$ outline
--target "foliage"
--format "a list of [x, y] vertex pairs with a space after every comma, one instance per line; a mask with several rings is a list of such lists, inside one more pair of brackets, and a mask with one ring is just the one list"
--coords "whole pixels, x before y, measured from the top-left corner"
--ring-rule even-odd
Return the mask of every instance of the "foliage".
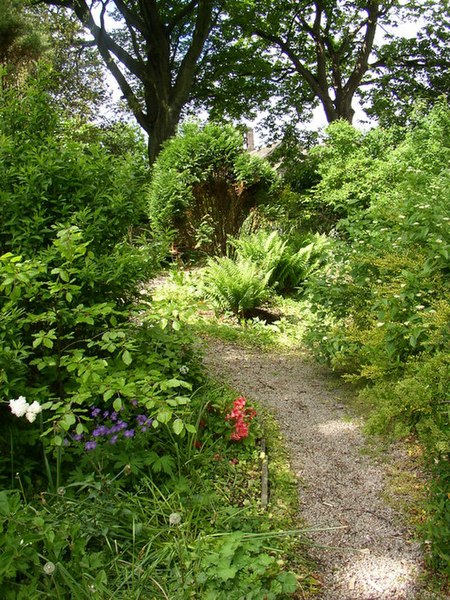
[[[362, 91], [362, 99], [370, 104], [366, 110], [368, 116], [375, 117], [382, 126], [397, 124], [402, 125], [414, 119], [414, 110], [418, 103], [429, 110], [440, 97], [448, 101], [450, 53], [449, 36], [450, 14], [448, 2], [439, 1], [437, 2], [419, 2], [413, 10], [418, 11], [420, 27], [414, 36], [402, 39], [394, 32], [385, 32], [383, 45], [378, 49], [376, 59], [373, 64], [376, 84]], [[404, 7], [401, 19], [408, 19], [408, 7]]]
[[242, 259], [234, 260], [228, 257], [210, 258], [204, 275], [204, 288], [206, 296], [221, 310], [229, 311], [244, 318], [249, 312], [258, 307], [269, 297], [270, 291], [268, 284], [271, 275], [271, 271], [263, 273], [257, 264], [249, 260]]
[[[139, 365], [133, 354], [146, 344], [146, 326], [139, 330], [130, 319], [130, 310], [140, 296], [139, 284], [155, 269], [156, 259], [145, 247], [131, 244], [124, 239], [129, 229], [142, 215], [139, 194], [145, 178], [142, 161], [136, 161], [132, 151], [115, 156], [107, 150], [100, 139], [88, 143], [75, 140], [70, 128], [61, 122], [41, 87], [46, 81], [38, 80], [36, 84], [23, 89], [19, 99], [6, 89], [1, 96], [0, 151], [3, 167], [1, 173], [1, 221], [0, 297], [1, 327], [0, 377], [2, 384], [2, 399], [7, 401], [21, 396], [44, 407], [41, 429], [28, 438], [19, 432], [28, 430], [26, 424], [8, 416], [8, 411], [1, 408], [5, 427], [13, 432], [18, 456], [39, 442], [39, 432], [49, 439], [43, 443], [47, 452], [49, 444], [60, 448], [68, 431], [76, 426], [78, 433], [84, 432], [87, 407], [100, 399], [118, 406], [121, 396], [127, 398], [145, 385], [159, 387], [166, 384], [145, 374], [150, 363]], [[161, 381], [167, 371], [157, 357]], [[46, 474], [49, 484], [53, 487], [53, 475], [48, 468]], [[9, 452], [9, 441], [4, 441], [1, 449]], [[36, 463], [30, 460], [29, 477]], [[166, 397], [177, 395], [171, 390]]]
[[447, 576], [447, 583], [450, 576], [450, 499], [448, 491], [450, 484], [450, 466], [448, 460], [442, 460], [431, 466], [433, 478], [430, 484], [428, 492], [429, 499], [427, 509], [427, 518], [422, 527], [422, 533], [427, 542], [427, 558], [430, 565]]
[[25, 12], [25, 3], [20, 0], [0, 0], [0, 66], [6, 70], [2, 75], [2, 87], [10, 86], [19, 84], [33, 67], [38, 59], [45, 53], [47, 46], [42, 30], [37, 27], [33, 27], [29, 12]]
[[260, 269], [262, 273], [270, 273], [268, 284], [280, 293], [285, 293], [296, 289], [318, 265], [316, 259], [320, 253], [319, 247], [326, 241], [319, 236], [312, 237], [310, 242], [303, 245], [297, 250], [294, 245], [296, 240], [289, 240], [280, 235], [277, 230], [270, 232], [261, 230], [251, 235], [242, 235], [232, 242], [240, 258], [254, 262]]
[[[320, 167], [322, 178], [315, 193], [326, 203], [338, 210], [341, 217], [336, 226], [338, 237], [334, 242], [328, 263], [309, 285], [309, 300], [316, 316], [307, 337], [316, 354], [345, 374], [347, 379], [368, 385], [361, 395], [373, 412], [368, 424], [370, 430], [398, 437], [417, 435], [432, 463], [436, 460], [439, 472], [446, 473], [449, 449], [448, 379], [449, 329], [449, 269], [450, 243], [448, 223], [450, 211], [450, 180], [447, 167], [450, 156], [449, 136], [450, 112], [446, 104], [438, 104], [428, 115], [420, 117], [399, 141], [389, 132], [364, 135], [351, 131], [348, 125], [336, 124], [331, 130], [330, 142], [320, 153], [324, 159]], [[432, 543], [435, 560], [441, 564], [446, 552], [445, 537], [436, 536]], [[446, 504], [435, 500], [433, 522], [439, 522], [446, 517], [435, 510], [438, 505], [445, 511]]]
[[[134, 465], [149, 455], [148, 444], [140, 448], [133, 439], [128, 463], [118, 462], [113, 470], [105, 460], [107, 453], [99, 447], [96, 451], [83, 451], [85, 458], [75, 464], [55, 493], [42, 492], [38, 502], [17, 491], [5, 491], [0, 494], [1, 543], [4, 550], [0, 562], [0, 579], [5, 598], [23, 598], [38, 594], [50, 599], [56, 593], [82, 599], [93, 594], [121, 598], [142, 594], [182, 599], [188, 596], [217, 597], [226, 589], [238, 598], [251, 593], [256, 599], [263, 593], [274, 599], [290, 597], [297, 587], [297, 577], [285, 569], [282, 558], [291, 544], [288, 533], [273, 531], [273, 526], [286, 525], [290, 517], [281, 510], [279, 502], [290, 489], [283, 489], [274, 475], [272, 492], [277, 516], [272, 525], [258, 508], [255, 498], [259, 491], [258, 453], [252, 444], [230, 441], [230, 428], [226, 418], [233, 404], [232, 392], [210, 385], [192, 399], [192, 408], [196, 416], [197, 430], [171, 440], [170, 430], [150, 433], [151, 446], [171, 469], [133, 477]], [[114, 444], [116, 460], [121, 458], [118, 447]], [[254, 435], [258, 430], [254, 421], [250, 425]], [[280, 472], [287, 469], [286, 465], [279, 465]], [[299, 565], [299, 575], [306, 568]], [[70, 446], [63, 451], [74, 453]]]
[[243, 222], [252, 208], [269, 200], [277, 182], [276, 174], [267, 162], [249, 155], [244, 149], [241, 133], [232, 127], [208, 124], [202, 128], [195, 124], [186, 124], [181, 131], [180, 135], [168, 142], [155, 164], [149, 194], [149, 212], [152, 225], [158, 236], [170, 229], [175, 229], [177, 244], [183, 249], [200, 249], [210, 253], [216, 252], [225, 253], [228, 236], [237, 234]]

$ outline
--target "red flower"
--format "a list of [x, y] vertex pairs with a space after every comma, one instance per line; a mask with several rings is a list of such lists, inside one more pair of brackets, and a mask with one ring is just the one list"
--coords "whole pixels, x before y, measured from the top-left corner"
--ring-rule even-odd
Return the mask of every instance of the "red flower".
[[226, 415], [225, 420], [234, 420], [234, 429], [230, 435], [230, 439], [234, 441], [239, 441], [247, 437], [249, 433], [249, 424], [256, 415], [256, 411], [252, 408], [245, 408], [246, 403], [246, 399], [241, 396], [234, 401], [232, 411]]

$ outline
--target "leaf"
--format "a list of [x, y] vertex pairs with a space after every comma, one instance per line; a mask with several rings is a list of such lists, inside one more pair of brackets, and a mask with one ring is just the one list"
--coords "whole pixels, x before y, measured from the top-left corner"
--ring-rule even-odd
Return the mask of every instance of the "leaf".
[[116, 412], [118, 412], [121, 410], [122, 406], [122, 401], [120, 397], [119, 397], [115, 399], [113, 403], [113, 407]]
[[181, 419], [177, 419], [173, 422], [172, 426], [173, 430], [176, 435], [180, 435], [184, 429], [184, 424], [182, 420]]
[[72, 425], [74, 425], [76, 421], [76, 419], [73, 413], [66, 413], [63, 417], [60, 422], [60, 426], [66, 431], [68, 431]]
[[107, 401], [114, 395], [114, 391], [111, 389], [107, 389], [103, 394], [103, 398], [106, 402]]
[[133, 359], [132, 358], [130, 352], [126, 349], [125, 349], [122, 354], [122, 361], [128, 366], [130, 365]]
[[172, 416], [172, 412], [168, 409], [163, 409], [157, 413], [157, 421], [161, 423], [167, 423], [171, 420]]
[[229, 579], [233, 579], [235, 576], [237, 572], [237, 568], [230, 566], [222, 566], [219, 564], [217, 571], [217, 575], [222, 581], [226, 581]]

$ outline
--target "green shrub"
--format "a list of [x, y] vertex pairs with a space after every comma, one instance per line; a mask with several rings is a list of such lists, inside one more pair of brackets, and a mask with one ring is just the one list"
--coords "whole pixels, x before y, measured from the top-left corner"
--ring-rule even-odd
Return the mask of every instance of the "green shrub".
[[149, 194], [149, 216], [156, 235], [164, 235], [169, 230], [176, 230], [176, 244], [183, 249], [200, 249], [210, 253], [226, 253], [227, 237], [236, 235], [251, 209], [261, 203], [266, 203], [275, 189], [277, 182], [276, 173], [267, 162], [251, 156], [244, 149], [241, 133], [232, 127], [209, 124], [202, 128], [194, 124], [184, 125], [179, 135], [168, 142], [155, 163]]
[[[118, 243], [123, 241], [131, 226], [140, 222], [144, 213], [145, 201], [143, 190], [146, 174], [141, 162], [130, 152], [123, 155], [114, 155], [105, 148], [101, 139], [88, 143], [77, 140], [73, 132], [55, 116], [54, 110], [45, 94], [33, 91], [15, 106], [16, 99], [4, 92], [0, 130], [0, 157], [2, 168], [0, 173], [1, 213], [0, 246], [3, 252], [11, 251], [29, 256], [51, 245], [54, 238], [54, 225], [78, 226], [97, 255], [108, 255]], [[35, 131], [37, 121], [43, 125]]]
[[[418, 120], [399, 142], [395, 142], [395, 132], [362, 134], [354, 131], [346, 124], [332, 125], [329, 145], [319, 150], [324, 159], [320, 167], [323, 178], [316, 190], [324, 202], [340, 212], [342, 219], [336, 224], [337, 234], [328, 263], [309, 281], [308, 296], [315, 318], [306, 337], [320, 357], [345, 374], [347, 379], [368, 385], [362, 397], [373, 411], [368, 422], [370, 430], [401, 437], [413, 434], [418, 436], [431, 461], [446, 462], [449, 450], [448, 385], [448, 358], [450, 347], [449, 317], [450, 197], [450, 174], [448, 168], [450, 157], [450, 112], [448, 106], [439, 103], [429, 114]], [[435, 556], [448, 556], [448, 536], [442, 535], [431, 542]], [[445, 503], [435, 501], [441, 506], [433, 518], [436, 522], [445, 521]]]
[[232, 243], [236, 250], [239, 257], [245, 260], [250, 260], [260, 267], [262, 272], [270, 272], [269, 285], [281, 293], [289, 292], [298, 287], [317, 266], [317, 258], [325, 239], [320, 236], [313, 236], [297, 250], [291, 240], [283, 238], [276, 230], [268, 232], [262, 230], [253, 234], [247, 235], [241, 235], [238, 239], [234, 239]]
[[209, 259], [204, 275], [204, 288], [206, 296], [221, 310], [229, 311], [244, 318], [251, 311], [259, 306], [268, 299], [270, 292], [268, 284], [271, 275], [271, 271], [265, 272], [255, 263], [249, 260], [242, 259], [234, 260], [228, 257]]

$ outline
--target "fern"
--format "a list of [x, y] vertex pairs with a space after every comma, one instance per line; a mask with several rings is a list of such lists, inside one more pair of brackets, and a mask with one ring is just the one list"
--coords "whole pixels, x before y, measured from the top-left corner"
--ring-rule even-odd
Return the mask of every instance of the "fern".
[[236, 239], [232, 242], [237, 252], [237, 256], [244, 260], [252, 261], [265, 273], [270, 272], [269, 286], [273, 287], [279, 292], [284, 292], [294, 289], [304, 280], [309, 271], [309, 266], [313, 252], [314, 242], [296, 251], [287, 241], [282, 238], [278, 231], [269, 232], [263, 231], [259, 232]]
[[204, 288], [205, 294], [219, 309], [228, 310], [243, 317], [250, 311], [256, 308], [266, 301], [270, 293], [269, 281], [271, 277], [271, 271], [264, 271], [254, 262], [247, 259], [239, 258], [235, 261], [228, 257], [209, 259], [204, 276]]

